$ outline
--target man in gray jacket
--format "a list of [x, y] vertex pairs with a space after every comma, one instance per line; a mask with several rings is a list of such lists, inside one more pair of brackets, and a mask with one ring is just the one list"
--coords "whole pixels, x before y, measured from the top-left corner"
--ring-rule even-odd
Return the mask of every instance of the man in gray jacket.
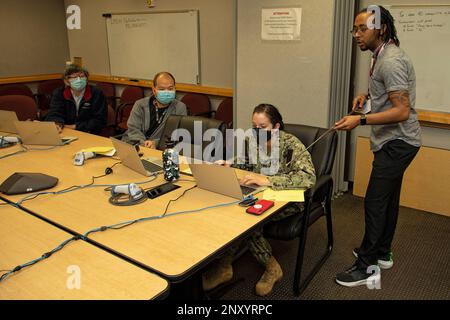
[[170, 115], [187, 115], [187, 109], [185, 104], [175, 99], [176, 95], [175, 86], [175, 79], [173, 75], [168, 72], [160, 72], [154, 76], [152, 91], [153, 95], [139, 100], [134, 105], [127, 123], [128, 129], [123, 136], [122, 140], [128, 143], [135, 144], [139, 144], [146, 147], [155, 149], [159, 143], [166, 121]]

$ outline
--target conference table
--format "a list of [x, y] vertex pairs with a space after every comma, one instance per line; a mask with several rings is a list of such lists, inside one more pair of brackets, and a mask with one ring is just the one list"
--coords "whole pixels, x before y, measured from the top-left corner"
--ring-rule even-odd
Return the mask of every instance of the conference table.
[[[100, 249], [86, 242], [77, 240], [71, 242], [65, 247], [48, 258], [11, 275], [0, 283], [0, 300], [30, 300], [67, 299], [71, 300], [94, 299], [122, 300], [126, 299], [141, 300], [154, 299], [168, 292], [168, 282], [160, 277], [131, 264]], [[52, 250], [68, 239], [73, 238], [70, 234], [55, 227], [21, 210], [10, 205], [0, 205], [0, 269], [2, 274], [20, 265], [33, 260]]]
[[[92, 147], [112, 147], [110, 139], [64, 128], [63, 135], [75, 136], [79, 139], [67, 145], [48, 150], [32, 150], [9, 157], [0, 160], [0, 182], [16, 172], [34, 172], [47, 174], [59, 178], [58, 185], [48, 191], [57, 191], [73, 186], [91, 184], [92, 177], [104, 175], [105, 169], [115, 164], [113, 173], [101, 178], [95, 179], [95, 184], [103, 187], [89, 187], [58, 195], [43, 195], [20, 204], [21, 208], [47, 221], [72, 234], [83, 235], [91, 230], [144, 218], [152, 219], [130, 225], [119, 230], [108, 230], [89, 234], [88, 240], [109, 251], [166, 279], [171, 283], [177, 283], [186, 280], [235, 244], [239, 244], [267, 222], [278, 211], [285, 206], [288, 202], [276, 202], [274, 207], [260, 216], [248, 214], [237, 204], [239, 200], [198, 188], [186, 190], [195, 186], [195, 181], [190, 175], [182, 175], [179, 181], [175, 182], [180, 188], [154, 199], [149, 199], [142, 203], [131, 206], [115, 206], [109, 203], [111, 193], [103, 186], [139, 183], [145, 189], [157, 186], [166, 182], [161, 174], [156, 177], [146, 177], [118, 163], [118, 160], [110, 157], [98, 157], [87, 160], [83, 166], [74, 166], [73, 161], [74, 154], [82, 149]], [[161, 158], [161, 151], [142, 148], [143, 158]], [[16, 203], [28, 195], [8, 196], [0, 194], [6, 200]], [[0, 156], [18, 151], [20, 146], [0, 150]], [[238, 170], [238, 176], [246, 173]], [[167, 214], [163, 215], [167, 207]]]

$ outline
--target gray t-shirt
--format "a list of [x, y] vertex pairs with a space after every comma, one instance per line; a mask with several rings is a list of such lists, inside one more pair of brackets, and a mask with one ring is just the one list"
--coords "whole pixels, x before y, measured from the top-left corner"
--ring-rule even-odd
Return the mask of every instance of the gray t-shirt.
[[400, 139], [413, 146], [421, 147], [421, 132], [420, 125], [417, 118], [417, 113], [415, 109], [416, 91], [416, 80], [414, 68], [411, 60], [402, 49], [393, 44], [388, 44], [379, 55], [372, 75], [369, 84], [369, 89], [371, 100], [372, 113], [377, 113], [385, 111], [393, 107], [388, 96], [388, 92], [403, 90], [408, 90], [411, 108], [408, 120], [399, 123], [378, 125], [371, 125], [371, 149], [375, 152], [381, 149], [385, 143], [393, 140]]

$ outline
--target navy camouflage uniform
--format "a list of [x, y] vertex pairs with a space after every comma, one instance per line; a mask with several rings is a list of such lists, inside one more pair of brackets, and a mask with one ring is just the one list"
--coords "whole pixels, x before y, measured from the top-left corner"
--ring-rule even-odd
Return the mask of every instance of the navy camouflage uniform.
[[[303, 152], [306, 148], [300, 140], [294, 136], [281, 130], [279, 132], [279, 163], [278, 172], [273, 175], [267, 177], [271, 184], [272, 190], [296, 189], [300, 188], [304, 189], [308, 189], [315, 185], [316, 180], [315, 171], [311, 156], [308, 151]], [[272, 256], [272, 249], [269, 243], [263, 236], [262, 231], [258, 231], [253, 234], [248, 244], [251, 252], [258, 262], [265, 266]], [[281, 212], [275, 215], [273, 221], [281, 220], [289, 216], [302, 212], [304, 208], [302, 203], [291, 203]], [[264, 172], [264, 167], [271, 163], [264, 164], [262, 160], [258, 156], [256, 165], [232, 165], [235, 167], [253, 172], [258, 174]], [[292, 154], [291, 158], [288, 154]]]

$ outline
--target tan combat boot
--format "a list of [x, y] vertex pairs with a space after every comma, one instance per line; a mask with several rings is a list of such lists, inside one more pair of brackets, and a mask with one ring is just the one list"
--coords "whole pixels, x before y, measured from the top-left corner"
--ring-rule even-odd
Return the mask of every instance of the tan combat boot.
[[279, 264], [276, 259], [272, 256], [266, 265], [266, 269], [264, 273], [256, 285], [255, 289], [258, 296], [265, 296], [269, 294], [272, 290], [275, 283], [282, 278], [283, 274], [282, 270]]
[[222, 258], [211, 266], [202, 276], [202, 284], [205, 291], [211, 290], [222, 284], [231, 280], [233, 276], [232, 258], [227, 256]]

